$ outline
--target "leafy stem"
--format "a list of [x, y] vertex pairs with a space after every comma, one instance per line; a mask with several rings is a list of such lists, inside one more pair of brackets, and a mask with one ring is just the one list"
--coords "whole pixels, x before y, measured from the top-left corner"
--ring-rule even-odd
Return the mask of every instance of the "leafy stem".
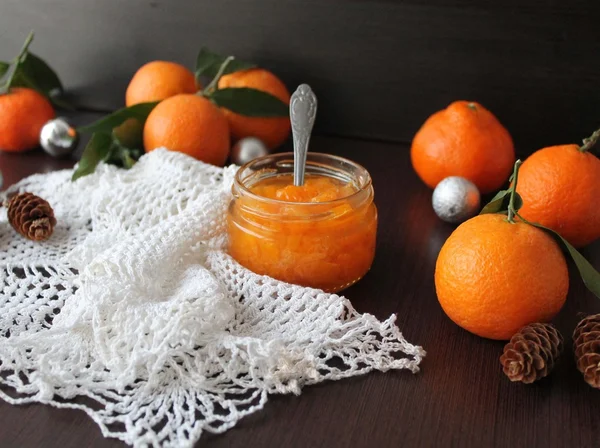
[[564, 253], [570, 256], [575, 263], [586, 286], [593, 294], [600, 298], [600, 275], [592, 265], [566, 240], [558, 233], [549, 228], [537, 223], [529, 221], [519, 214], [519, 210], [523, 205], [523, 201], [521, 197], [517, 192], [518, 174], [519, 168], [522, 162], [518, 159], [515, 163], [513, 173], [510, 179], [510, 187], [506, 190], [499, 191], [494, 197], [482, 210], [479, 214], [494, 214], [492, 213], [507, 214], [507, 222], [515, 224], [515, 217], [519, 218], [520, 222], [536, 227], [549, 234], [561, 247]]
[[32, 30], [28, 35], [22, 47], [21, 51], [14, 61], [22, 61], [22, 59], [26, 54], [29, 48], [29, 47], [33, 40], [34, 36], [34, 32]]
[[217, 106], [238, 114], [255, 117], [289, 117], [288, 102], [283, 101], [267, 92], [247, 87], [233, 87], [219, 88], [219, 80], [224, 76], [229, 74], [256, 68], [255, 64], [244, 61], [232, 56], [224, 56], [213, 52], [203, 46], [199, 52], [196, 60], [195, 73], [196, 79], [205, 78], [210, 80], [206, 88], [198, 92], [197, 95], [205, 97]]
[[564, 253], [569, 255], [574, 262], [584, 283], [590, 292], [592, 292], [596, 297], [600, 298], [600, 275], [590, 262], [585, 259], [582, 254], [558, 233], [540, 224], [529, 221], [516, 212], [516, 214], [522, 222], [540, 229], [544, 231], [554, 238], [557, 243], [562, 247]]
[[517, 215], [518, 217], [517, 209], [515, 204], [515, 200], [517, 195], [516, 191], [518, 180], [518, 175], [519, 169], [522, 163], [521, 160], [517, 160], [515, 163], [512, 176], [511, 177], [512, 182], [509, 188], [509, 193], [510, 197], [508, 207], [508, 216], [507, 218], [510, 223], [514, 223], [514, 216]]
[[584, 139], [583, 140], [583, 145], [578, 149], [582, 152], [588, 152], [592, 150], [598, 142], [600, 139], [600, 129], [594, 132], [591, 136]]
[[216, 89], [218, 82], [225, 72], [228, 66], [235, 58], [232, 56], [228, 56], [221, 65], [218, 70], [215, 76], [202, 93], [205, 95], [209, 95], [211, 93]]
[[6, 81], [0, 90], [7, 93], [10, 89], [12, 85], [15, 76], [18, 71], [19, 67], [25, 59], [27, 55], [29, 47], [33, 40], [34, 36], [34, 32], [32, 30], [27, 37], [24, 43], [20, 52], [11, 62], [14, 66], [9, 75]]

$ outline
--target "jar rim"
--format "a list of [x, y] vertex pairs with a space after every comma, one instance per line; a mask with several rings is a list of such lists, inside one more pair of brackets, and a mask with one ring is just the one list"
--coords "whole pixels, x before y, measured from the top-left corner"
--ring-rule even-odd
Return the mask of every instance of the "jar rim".
[[297, 206], [315, 206], [334, 205], [344, 203], [361, 194], [372, 186], [372, 179], [370, 174], [367, 169], [358, 163], [343, 157], [326, 153], [312, 152], [307, 152], [307, 164], [311, 162], [310, 158], [322, 158], [346, 164], [360, 172], [364, 173], [365, 179], [352, 194], [332, 200], [320, 202], [295, 202], [269, 198], [258, 195], [249, 189], [241, 178], [241, 174], [247, 169], [258, 163], [263, 161], [268, 158], [282, 159], [289, 158], [293, 158], [293, 152], [286, 152], [282, 153], [270, 154], [259, 157], [241, 166], [237, 171], [234, 178], [234, 183], [237, 188], [252, 199], [270, 203], [283, 204], [293, 204]]

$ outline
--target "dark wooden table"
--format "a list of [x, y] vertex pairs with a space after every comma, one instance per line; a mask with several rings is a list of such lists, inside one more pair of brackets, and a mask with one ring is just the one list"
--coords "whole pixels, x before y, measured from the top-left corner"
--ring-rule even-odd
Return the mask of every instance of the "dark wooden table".
[[[480, 339], [457, 327], [443, 313], [436, 299], [433, 281], [434, 265], [439, 249], [454, 228], [437, 219], [430, 206], [431, 191], [421, 183], [411, 169], [408, 146], [337, 138], [314, 138], [312, 150], [345, 156], [363, 164], [373, 176], [380, 219], [377, 253], [373, 268], [364, 279], [344, 293], [359, 311], [372, 313], [382, 320], [396, 312], [399, 326], [409, 341], [423, 346], [428, 352], [420, 373], [414, 375], [407, 371], [373, 373], [360, 377], [305, 388], [301, 396], [272, 396], [264, 410], [244, 419], [234, 428], [222, 435], [204, 434], [198, 445], [217, 447], [236, 446], [269, 447], [335, 447], [492, 446], [507, 447], [600, 446], [600, 393], [586, 385], [574, 365], [570, 337], [579, 313], [600, 312], [600, 302], [587, 291], [573, 269], [569, 299], [555, 322], [566, 337], [566, 353], [553, 374], [537, 384], [528, 386], [510, 383], [502, 374], [498, 360], [504, 343]], [[123, 446], [119, 441], [103, 439], [98, 428], [82, 411], [58, 410], [42, 405], [12, 406], [0, 401], [0, 447], [44, 447]], [[0, 155], [0, 166], [7, 185], [29, 174], [71, 166], [74, 160], [54, 160], [39, 151], [23, 155]], [[596, 243], [583, 252], [600, 269], [600, 244]]]

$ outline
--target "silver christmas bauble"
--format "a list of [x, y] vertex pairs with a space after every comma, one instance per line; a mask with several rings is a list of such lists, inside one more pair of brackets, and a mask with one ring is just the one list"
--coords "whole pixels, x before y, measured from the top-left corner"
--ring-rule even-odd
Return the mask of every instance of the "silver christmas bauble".
[[245, 137], [247, 138], [240, 139], [233, 147], [231, 151], [231, 161], [237, 165], [243, 165], [259, 157], [269, 154], [269, 151], [265, 144], [259, 139], [254, 137]]
[[65, 119], [61, 118], [57, 118], [47, 122], [42, 128], [40, 134], [40, 144], [46, 153], [47, 153], [54, 157], [61, 157], [71, 153], [77, 145], [79, 138], [77, 131], [69, 125]]
[[438, 217], [443, 220], [450, 223], [460, 223], [472, 217], [478, 213], [480, 204], [480, 193], [476, 186], [470, 181], [462, 177], [452, 176], [444, 179], [437, 185], [433, 193], [432, 200], [433, 209]]

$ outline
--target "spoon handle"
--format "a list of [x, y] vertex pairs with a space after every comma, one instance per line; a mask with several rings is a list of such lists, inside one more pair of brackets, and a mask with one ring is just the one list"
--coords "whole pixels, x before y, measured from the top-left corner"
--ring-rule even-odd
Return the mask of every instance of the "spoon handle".
[[317, 99], [310, 87], [306, 84], [301, 84], [291, 96], [290, 105], [290, 116], [293, 135], [294, 157], [294, 185], [301, 186], [304, 184], [304, 179], [308, 146], [317, 111]]

